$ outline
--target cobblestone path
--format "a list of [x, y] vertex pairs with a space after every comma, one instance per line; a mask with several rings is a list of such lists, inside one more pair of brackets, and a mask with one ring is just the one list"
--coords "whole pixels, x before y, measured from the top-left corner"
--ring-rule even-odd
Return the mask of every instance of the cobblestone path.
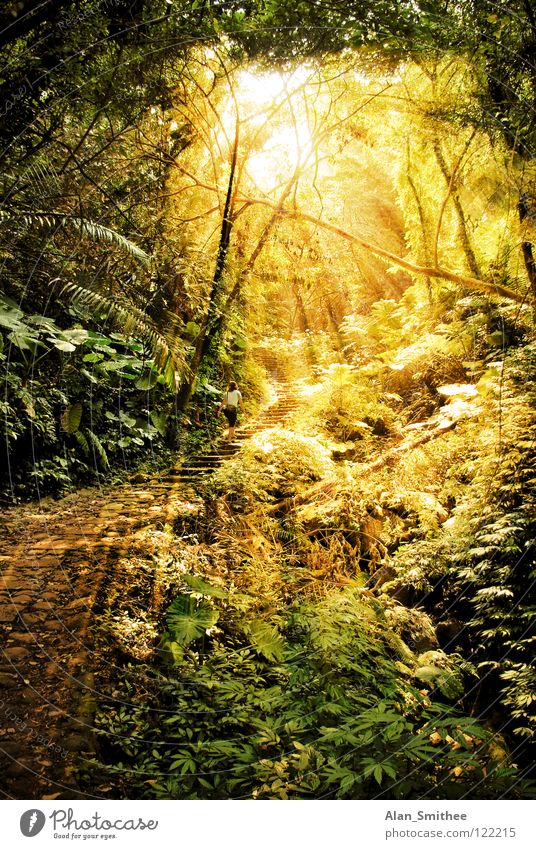
[[[199, 512], [200, 499], [193, 487], [240, 447], [222, 445], [172, 469], [165, 475], [138, 485], [82, 489], [62, 499], [3, 510], [0, 537], [0, 792], [7, 799], [83, 798], [76, 784], [75, 767], [77, 755], [94, 751], [92, 740], [92, 671], [98, 661], [87, 637], [91, 617], [97, 614], [99, 597], [113, 581], [121, 581], [121, 570], [116, 568], [118, 561], [148, 545], [148, 531], [157, 532], [181, 516]], [[297, 406], [291, 391], [281, 383], [277, 400], [259, 419], [236, 433], [238, 442], [254, 433], [282, 422]]]

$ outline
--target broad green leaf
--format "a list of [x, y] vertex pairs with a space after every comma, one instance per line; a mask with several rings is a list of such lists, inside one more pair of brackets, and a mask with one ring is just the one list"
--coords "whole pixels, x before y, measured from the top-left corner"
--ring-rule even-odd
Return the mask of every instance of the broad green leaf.
[[87, 378], [90, 382], [94, 384], [98, 384], [99, 382], [98, 378], [94, 375], [90, 373], [87, 369], [83, 368], [80, 369], [80, 374]]
[[269, 661], [281, 661], [284, 651], [284, 644], [280, 634], [276, 626], [259, 619], [254, 619], [244, 627], [244, 632], [249, 638], [254, 648]]
[[51, 334], [61, 334], [62, 332], [51, 318], [50, 319], [45, 316], [35, 315], [27, 316], [26, 321], [33, 326], [38, 327]]
[[169, 607], [166, 612], [166, 623], [174, 639], [179, 645], [184, 646], [204, 635], [206, 631], [218, 621], [218, 613], [210, 604], [204, 601], [196, 602], [194, 598], [189, 596], [178, 596]]
[[206, 383], [200, 386], [200, 390], [212, 395], [219, 396], [221, 395], [221, 389], [219, 389], [215, 387], [208, 383]]
[[23, 332], [12, 331], [14, 332], [9, 333], [8, 338], [16, 347], [22, 350], [28, 350], [35, 354], [38, 348], [42, 345], [37, 338], [30, 336]]
[[48, 341], [52, 342], [55, 348], [61, 351], [68, 352], [72, 352], [76, 350], [76, 345], [70, 342], [69, 341], [51, 337]]
[[136, 425], [136, 419], [130, 416], [124, 410], [120, 410], [119, 415], [119, 419], [126, 427], [131, 428]]
[[185, 574], [180, 577], [185, 582], [194, 593], [196, 593], [207, 596], [212, 596], [220, 598], [226, 598], [228, 594], [223, 588], [211, 585], [199, 577], [194, 575]]
[[150, 414], [150, 418], [152, 423], [158, 432], [161, 436], [165, 436], [167, 429], [168, 417], [166, 413], [152, 410]]
[[10, 330], [20, 330], [27, 326], [19, 319], [23, 319], [23, 312], [17, 309], [7, 311], [0, 309], [0, 326]]
[[61, 421], [61, 425], [64, 431], [69, 434], [74, 434], [79, 428], [82, 416], [83, 408], [82, 404], [79, 402], [78, 402], [68, 407], [63, 413], [60, 420]]
[[87, 329], [75, 327], [61, 332], [61, 336], [68, 341], [77, 346], [87, 341], [89, 335]]
[[193, 337], [197, 336], [200, 330], [200, 325], [192, 321], [189, 321], [184, 328], [186, 335]]
[[157, 381], [157, 374], [151, 370], [146, 370], [136, 381], [135, 385], [137, 389], [144, 390], [148, 390], [152, 389], [155, 385]]

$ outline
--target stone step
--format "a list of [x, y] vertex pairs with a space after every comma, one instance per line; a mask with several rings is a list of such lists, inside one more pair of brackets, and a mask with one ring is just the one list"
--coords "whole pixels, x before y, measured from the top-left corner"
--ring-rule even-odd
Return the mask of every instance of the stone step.
[[169, 483], [174, 483], [186, 481], [202, 480], [208, 477], [208, 475], [205, 471], [201, 472], [197, 469], [193, 470], [186, 469], [181, 471], [167, 477], [166, 480]]
[[188, 461], [185, 461], [184, 466], [193, 467], [209, 467], [214, 468], [218, 467], [222, 463], [224, 459], [223, 455], [219, 456], [210, 456], [202, 455], [198, 457], [195, 457]]
[[178, 469], [177, 468], [177, 472], [182, 474], [186, 472], [199, 473], [204, 473], [209, 474], [215, 471], [214, 466], [204, 466], [193, 464], [185, 464]]

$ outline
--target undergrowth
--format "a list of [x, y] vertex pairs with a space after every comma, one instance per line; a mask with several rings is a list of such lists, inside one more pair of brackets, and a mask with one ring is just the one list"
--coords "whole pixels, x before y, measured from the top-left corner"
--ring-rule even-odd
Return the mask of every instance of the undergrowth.
[[[481, 373], [477, 395], [459, 422], [425, 443], [414, 443], [384, 466], [334, 462], [325, 439], [276, 428], [254, 438], [217, 473], [204, 495], [207, 514], [194, 533], [177, 538], [168, 552], [166, 587], [160, 607], [147, 620], [141, 599], [139, 638], [131, 627], [133, 648], [98, 716], [99, 756], [89, 763], [83, 780], [106, 796], [186, 799], [521, 798], [534, 792], [527, 778], [534, 727], [534, 673], [532, 667], [534, 608], [534, 349], [529, 345]], [[116, 623], [107, 632], [112, 657], [125, 652]]]

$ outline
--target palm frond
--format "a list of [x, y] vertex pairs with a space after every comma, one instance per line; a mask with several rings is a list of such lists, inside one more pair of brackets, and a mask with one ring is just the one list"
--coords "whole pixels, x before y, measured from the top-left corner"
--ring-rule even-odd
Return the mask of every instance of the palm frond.
[[170, 323], [170, 333], [165, 335], [155, 325], [147, 314], [129, 302], [123, 302], [116, 297], [112, 298], [98, 291], [73, 283], [67, 283], [62, 285], [61, 294], [67, 296], [72, 303], [82, 305], [93, 310], [106, 313], [106, 318], [126, 336], [133, 335], [138, 337], [148, 344], [156, 365], [163, 370], [168, 385], [174, 389], [175, 376], [174, 372], [178, 371], [183, 375], [186, 369], [186, 355], [185, 344], [176, 333], [176, 322]]
[[97, 242], [106, 242], [114, 244], [120, 247], [141, 263], [146, 266], [150, 263], [151, 256], [129, 239], [118, 232], [97, 222], [87, 219], [54, 212], [49, 213], [41, 212], [26, 212], [19, 218], [27, 227], [38, 226], [53, 230], [70, 227], [82, 236]]

